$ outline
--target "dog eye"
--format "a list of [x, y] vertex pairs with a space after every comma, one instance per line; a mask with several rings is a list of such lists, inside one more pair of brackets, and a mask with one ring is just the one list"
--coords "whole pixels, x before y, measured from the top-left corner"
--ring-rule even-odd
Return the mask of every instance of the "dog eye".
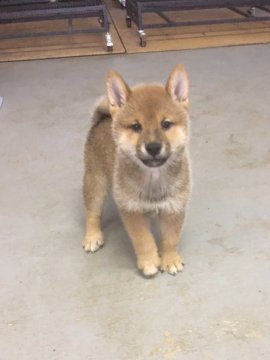
[[143, 129], [142, 128], [141, 124], [137, 123], [135, 123], [130, 126], [130, 127], [133, 131], [138, 133], [139, 132]]
[[170, 129], [172, 127], [173, 123], [171, 121], [167, 120], [163, 120], [161, 123], [162, 128], [166, 130]]

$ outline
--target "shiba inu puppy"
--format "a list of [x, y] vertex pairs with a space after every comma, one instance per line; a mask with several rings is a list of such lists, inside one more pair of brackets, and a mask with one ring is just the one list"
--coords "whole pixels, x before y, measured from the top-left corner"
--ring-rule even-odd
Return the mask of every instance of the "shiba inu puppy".
[[[85, 160], [84, 193], [86, 209], [86, 234], [83, 244], [85, 251], [94, 252], [103, 246], [104, 240], [101, 228], [101, 216], [104, 200], [109, 188], [112, 187], [113, 195], [123, 222], [131, 240], [137, 257], [137, 265], [145, 277], [152, 277], [160, 270], [174, 275], [183, 269], [183, 265], [178, 249], [185, 212], [191, 189], [190, 163], [188, 150], [189, 132], [189, 117], [188, 113], [189, 95], [188, 77], [183, 65], [177, 65], [171, 73], [165, 86], [154, 84], [145, 84], [130, 88], [119, 74], [113, 71], [109, 72], [106, 82], [107, 95], [98, 103], [93, 114], [91, 126], [85, 146]], [[159, 249], [150, 231], [149, 222], [149, 215], [154, 215], [158, 217], [160, 226], [161, 238]]]

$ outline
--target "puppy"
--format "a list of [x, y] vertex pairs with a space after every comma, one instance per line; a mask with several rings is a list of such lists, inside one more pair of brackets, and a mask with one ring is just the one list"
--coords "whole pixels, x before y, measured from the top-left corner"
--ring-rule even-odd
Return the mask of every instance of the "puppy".
[[[107, 96], [101, 99], [94, 110], [91, 127], [86, 141], [85, 152], [84, 194], [86, 209], [86, 233], [83, 245], [86, 252], [94, 252], [103, 246], [104, 240], [101, 228], [101, 216], [104, 200], [109, 188], [112, 187], [113, 195], [123, 222], [131, 240], [137, 257], [137, 266], [144, 276], [151, 277], [157, 274], [158, 270], [174, 275], [183, 269], [183, 264], [178, 251], [178, 247], [187, 203], [190, 196], [191, 186], [190, 159], [188, 151], [189, 129], [189, 117], [188, 113], [189, 99], [188, 77], [183, 65], [177, 65], [172, 71], [165, 86], [154, 84], [145, 84], [130, 88], [119, 74], [113, 71], [109, 72], [106, 82]], [[150, 231], [149, 220], [149, 215], [154, 215], [158, 217], [160, 226], [161, 238], [159, 250]]]

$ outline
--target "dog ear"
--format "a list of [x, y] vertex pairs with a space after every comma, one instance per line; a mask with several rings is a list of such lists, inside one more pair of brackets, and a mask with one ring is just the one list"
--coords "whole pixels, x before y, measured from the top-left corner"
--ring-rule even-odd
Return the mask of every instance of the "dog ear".
[[109, 102], [110, 106], [114, 108], [119, 108], [124, 105], [127, 101], [130, 95], [131, 91], [130, 89], [121, 76], [116, 72], [111, 70], [108, 74], [107, 77], [106, 83], [107, 95]]
[[166, 84], [166, 89], [169, 94], [175, 101], [182, 102], [188, 104], [189, 87], [189, 83], [187, 73], [183, 65], [179, 64], [179, 65], [175, 66], [170, 75]]

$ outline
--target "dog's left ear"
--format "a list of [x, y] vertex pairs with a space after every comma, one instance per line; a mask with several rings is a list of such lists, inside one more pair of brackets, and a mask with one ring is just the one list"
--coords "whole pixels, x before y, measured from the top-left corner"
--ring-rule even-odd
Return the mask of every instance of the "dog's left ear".
[[165, 87], [170, 96], [171, 96], [173, 100], [180, 102], [186, 105], [188, 105], [189, 86], [188, 77], [187, 73], [183, 65], [179, 64], [172, 71], [169, 77]]

